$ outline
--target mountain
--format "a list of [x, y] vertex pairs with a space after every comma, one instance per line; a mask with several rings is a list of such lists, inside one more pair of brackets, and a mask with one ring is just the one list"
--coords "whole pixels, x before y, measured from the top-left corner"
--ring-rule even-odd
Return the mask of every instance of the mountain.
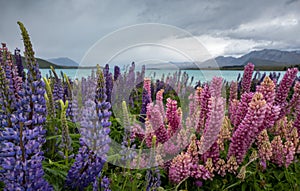
[[[250, 62], [251, 62], [255, 65], [257, 69], [265, 69], [282, 70], [287, 67], [291, 66], [298, 65], [300, 64], [300, 51], [285, 51], [270, 49], [262, 49], [264, 50], [257, 51], [253, 51], [240, 57], [235, 58], [235, 57], [228, 56], [230, 57], [220, 56], [215, 58], [215, 60], [220, 68], [226, 69], [230, 69], [234, 68], [239, 69], [243, 68], [243, 66]], [[212, 60], [208, 60], [202, 63], [201, 62], [201, 66], [206, 67], [210, 64], [207, 63], [212, 62]]]
[[78, 67], [79, 65], [78, 63], [69, 58], [65, 57], [61, 57], [59, 58], [54, 58], [48, 59], [48, 61], [60, 66], [74, 67]]
[[[173, 67], [181, 69], [200, 69], [198, 68], [205, 69], [242, 69], [246, 64], [250, 62], [255, 64], [256, 69], [265, 70], [283, 70], [287, 68], [287, 67], [299, 65], [300, 67], [300, 51], [285, 51], [270, 49], [264, 49], [259, 51], [252, 51], [249, 53], [239, 57], [235, 57], [229, 56], [227, 57], [223, 56], [219, 56], [213, 59], [210, 59], [203, 62], [197, 62], [196, 64], [192, 62], [169, 62], [170, 65], [174, 65]], [[163, 64], [159, 64], [160, 68], [165, 66]]]
[[[74, 69], [72, 68], [78, 68], [76, 67], [66, 66], [62, 66], [58, 65], [46, 60], [40, 58], [36, 58], [37, 61], [39, 65], [39, 68], [44, 69], [49, 69], [51, 65], [52, 66], [56, 69], [61, 69], [70, 68]], [[22, 55], [22, 62], [25, 68], [26, 68], [25, 59]], [[13, 58], [14, 60], [14, 57]]]

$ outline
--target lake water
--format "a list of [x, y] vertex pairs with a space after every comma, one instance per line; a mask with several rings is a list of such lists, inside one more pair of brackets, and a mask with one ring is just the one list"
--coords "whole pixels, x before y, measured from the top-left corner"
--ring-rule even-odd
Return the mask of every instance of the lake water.
[[[186, 72], [189, 76], [190, 77], [194, 76], [194, 82], [199, 80], [202, 82], [206, 81], [210, 81], [214, 76], [219, 76], [226, 80], [227, 81], [231, 81], [236, 80], [239, 74], [243, 75], [243, 71], [233, 70], [180, 70], [183, 72], [181, 73]], [[65, 73], [72, 79], [76, 79], [76, 78], [80, 79], [82, 77], [86, 77], [91, 74], [92, 69], [56, 69], [57, 74], [60, 74], [61, 71]], [[172, 74], [177, 71], [175, 70], [146, 70], [146, 77], [157, 79], [161, 78], [162, 74]], [[45, 74], [49, 74], [49, 69], [41, 69], [42, 75], [45, 76], [47, 75]], [[261, 75], [265, 72], [268, 74], [274, 71], [260, 71]], [[280, 80], [285, 72], [286, 71], [275, 71], [281, 73], [280, 78]]]

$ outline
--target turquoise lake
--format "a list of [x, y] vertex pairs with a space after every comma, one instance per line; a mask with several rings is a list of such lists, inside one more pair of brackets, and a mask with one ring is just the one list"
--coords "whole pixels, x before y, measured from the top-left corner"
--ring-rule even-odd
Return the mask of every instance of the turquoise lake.
[[[189, 76], [191, 80], [192, 75], [194, 78], [194, 82], [199, 80], [202, 82], [209, 81], [215, 76], [220, 76], [227, 81], [232, 81], [236, 80], [239, 74], [243, 75], [243, 71], [233, 70], [181, 70], [182, 74], [184, 72], [186, 72]], [[86, 77], [91, 74], [92, 69], [56, 69], [57, 74], [58, 73], [59, 75], [61, 71], [65, 73], [72, 79], [76, 79], [76, 78], [80, 79], [82, 77]], [[175, 70], [146, 70], [146, 77], [149, 77], [153, 79], [160, 79], [162, 75], [163, 74], [167, 75], [168, 74], [172, 74], [177, 71]], [[45, 76], [47, 75], [45, 74], [49, 74], [49, 69], [41, 69], [42, 75]], [[260, 71], [261, 75], [265, 72], [268, 74], [274, 71]], [[285, 72], [286, 71], [275, 71], [281, 73], [280, 78], [280, 80]]]

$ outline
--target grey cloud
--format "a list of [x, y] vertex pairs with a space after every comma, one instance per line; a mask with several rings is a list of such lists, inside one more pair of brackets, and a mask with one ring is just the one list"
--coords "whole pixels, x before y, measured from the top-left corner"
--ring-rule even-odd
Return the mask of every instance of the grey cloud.
[[[0, 1], [0, 11], [1, 15], [0, 20], [1, 25], [0, 30], [0, 41], [8, 42], [9, 48], [22, 47], [21, 37], [16, 22], [19, 20], [23, 22], [29, 31], [38, 57], [49, 58], [63, 56], [67, 56], [79, 62], [89, 48], [99, 39], [111, 32], [125, 26], [147, 22], [163, 23], [173, 25], [184, 29], [196, 36], [207, 35], [218, 38], [246, 41], [252, 42], [250, 46], [233, 43], [223, 53], [235, 55], [241, 53], [240, 46], [245, 51], [256, 48], [300, 49], [300, 19], [300, 2], [296, 0], [280, 1], [282, 0], [252, 1], [245, 1], [234, 0], [224, 1], [220, 0], [212, 1], [205, 0], [201, 1], [193, 0], [158, 1], [136, 0], [131, 1], [127, 0], [113, 1], [106, 0], [100, 1], [92, 0], [86, 1], [76, 0], [66, 1], [53, 0], [39, 1], [30, 0], [24, 1]], [[271, 25], [267, 25], [270, 21], [275, 20], [284, 22], [286, 18], [296, 18], [290, 26]]]

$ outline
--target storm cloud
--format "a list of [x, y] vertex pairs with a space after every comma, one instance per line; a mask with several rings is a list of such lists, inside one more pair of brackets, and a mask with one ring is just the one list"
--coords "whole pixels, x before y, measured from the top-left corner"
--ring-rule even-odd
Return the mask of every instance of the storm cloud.
[[56, 0], [36, 1], [32, 0], [22, 1], [0, 1], [0, 41], [8, 44], [9, 48], [22, 47], [20, 33], [16, 21], [22, 21], [28, 29], [38, 57], [46, 58], [61, 57], [68, 57], [80, 62], [86, 52], [93, 44], [106, 35], [120, 28], [141, 23], [159, 23], [171, 25], [181, 28], [189, 32], [201, 42], [213, 56], [224, 55], [238, 56], [250, 51], [268, 48], [286, 50], [300, 50], [300, 2], [296, 0], [283, 1], [279, 0], [253, 1], [233, 0], [199, 1], [195, 0], [173, 1], [122, 0], [118, 1], [103, 0], [99, 1], [94, 0], [84, 1], [76, 0], [64, 1]]

